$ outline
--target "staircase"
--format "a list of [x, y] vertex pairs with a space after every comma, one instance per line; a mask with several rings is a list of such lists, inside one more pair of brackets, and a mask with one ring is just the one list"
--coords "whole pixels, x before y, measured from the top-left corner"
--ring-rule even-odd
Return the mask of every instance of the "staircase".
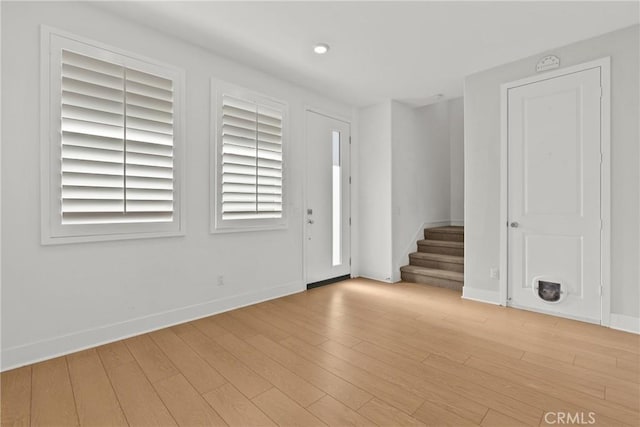
[[464, 259], [464, 227], [452, 226], [429, 228], [424, 230], [424, 240], [417, 241], [418, 252], [409, 254], [410, 264], [401, 268], [401, 277], [403, 281], [420, 283], [462, 291], [463, 283]]

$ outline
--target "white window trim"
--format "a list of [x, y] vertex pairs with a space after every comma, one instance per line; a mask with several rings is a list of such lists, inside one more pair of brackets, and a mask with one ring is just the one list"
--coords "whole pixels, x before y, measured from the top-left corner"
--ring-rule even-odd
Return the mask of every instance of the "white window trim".
[[[283, 101], [212, 77], [211, 82], [211, 98], [210, 180], [210, 233], [227, 233], [257, 231], [281, 230], [288, 228], [288, 205], [289, 199], [287, 166], [289, 157], [289, 122], [288, 103]], [[282, 110], [282, 148], [283, 152], [282, 169], [282, 217], [267, 219], [222, 220], [222, 189], [221, 185], [222, 169], [222, 140], [221, 136], [222, 116], [222, 99], [225, 94], [273, 108]]]
[[[41, 145], [40, 159], [41, 167], [40, 185], [41, 201], [41, 244], [46, 245], [164, 237], [181, 236], [185, 234], [186, 207], [185, 162], [186, 158], [185, 135], [184, 99], [185, 77], [184, 71], [173, 66], [54, 28], [41, 25], [41, 91], [40, 95], [41, 103], [40, 119], [41, 131], [40, 139]], [[110, 52], [120, 57], [125, 56], [129, 65], [143, 64], [146, 70], [155, 68], [171, 78], [174, 84], [174, 220], [170, 223], [131, 223], [84, 225], [62, 225], [60, 212], [55, 210], [59, 205], [60, 170], [55, 165], [54, 157], [60, 154], [60, 138], [57, 125], [60, 117], [53, 117], [58, 109], [52, 107], [52, 82], [51, 55], [52, 39], [64, 39], [71, 44], [81, 44], [104, 51], [105, 57]]]

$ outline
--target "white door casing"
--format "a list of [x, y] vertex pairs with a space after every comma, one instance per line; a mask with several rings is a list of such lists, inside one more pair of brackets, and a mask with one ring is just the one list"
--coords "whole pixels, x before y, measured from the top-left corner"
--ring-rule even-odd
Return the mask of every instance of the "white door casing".
[[[603, 70], [601, 66], [593, 66], [528, 81], [511, 84], [506, 89], [506, 119], [508, 193], [507, 198], [508, 218], [507, 239], [507, 305], [598, 323], [602, 322], [602, 304], [601, 289], [604, 262], [602, 229], [603, 196], [601, 189], [602, 177], [601, 154], [603, 150], [602, 95]], [[535, 290], [538, 280], [562, 283], [562, 294], [559, 302], [544, 302]]]
[[306, 178], [305, 234], [305, 261], [306, 283], [310, 284], [350, 274], [350, 123], [313, 111], [306, 110], [306, 141], [307, 145]]

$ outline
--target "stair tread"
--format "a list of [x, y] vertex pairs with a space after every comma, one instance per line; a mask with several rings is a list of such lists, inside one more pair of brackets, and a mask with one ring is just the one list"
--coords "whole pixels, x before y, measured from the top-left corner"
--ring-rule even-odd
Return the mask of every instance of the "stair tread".
[[421, 252], [415, 252], [408, 255], [411, 257], [415, 257], [430, 260], [443, 262], [459, 264], [464, 264], [464, 257], [451, 255], [440, 254]]
[[401, 267], [401, 271], [406, 273], [417, 274], [427, 276], [442, 278], [450, 280], [462, 282], [464, 279], [464, 274], [459, 272], [429, 268], [410, 265]]
[[464, 248], [464, 242], [458, 242], [439, 240], [425, 239], [421, 239], [423, 240], [418, 240], [418, 245], [426, 245], [446, 247], [459, 248]]
[[464, 234], [464, 227], [460, 226], [443, 226], [441, 227], [428, 228], [425, 230], [442, 233], [460, 234]]

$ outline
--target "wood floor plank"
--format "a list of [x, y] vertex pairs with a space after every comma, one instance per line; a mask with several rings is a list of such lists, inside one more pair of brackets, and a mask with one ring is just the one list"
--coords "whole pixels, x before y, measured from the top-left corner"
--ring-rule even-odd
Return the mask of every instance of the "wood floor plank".
[[214, 341], [197, 326], [197, 321], [178, 325], [171, 327], [170, 329], [185, 342], [187, 341], [196, 342], [205, 346], [209, 352], [222, 352], [226, 351]]
[[[292, 335], [300, 339], [313, 345], [321, 343], [327, 340], [326, 336], [319, 334], [314, 331], [309, 329], [306, 325], [294, 322], [296, 318], [280, 316], [281, 312], [268, 310], [262, 307], [266, 307], [268, 306], [262, 303], [261, 307], [251, 307], [250, 313], [258, 319], [266, 323], [265, 324], [273, 326], [287, 332], [287, 335]], [[276, 341], [286, 338], [287, 337], [279, 337], [271, 336], [270, 338]]]
[[478, 424], [440, 407], [429, 402], [424, 402], [413, 414], [413, 416], [428, 426], [445, 426], [458, 427], [477, 426]]
[[174, 376], [157, 381], [153, 385], [160, 397], [180, 426], [228, 426], [216, 412], [189, 383], [183, 375], [179, 374]]
[[359, 414], [330, 396], [327, 395], [322, 398], [308, 407], [309, 412], [313, 414], [328, 425], [337, 427], [344, 426], [376, 426], [373, 422]]
[[258, 335], [246, 341], [273, 359], [279, 362], [290, 370], [309, 382], [321, 390], [330, 395], [354, 410], [358, 409], [372, 398], [371, 394], [364, 391], [338, 376], [309, 361], [284, 347], [279, 344], [272, 341], [265, 337]]
[[5, 426], [29, 426], [31, 414], [31, 374], [32, 370], [31, 366], [28, 366], [3, 372], [0, 376], [0, 390], [1, 412], [0, 425]]
[[605, 398], [606, 400], [626, 407], [636, 412], [640, 412], [640, 385], [635, 385], [633, 386], [624, 387], [616, 386], [607, 386], [605, 390]]
[[163, 329], [149, 334], [152, 339], [165, 354], [174, 365], [196, 389], [200, 394], [216, 389], [226, 382], [225, 378], [222, 376], [205, 361], [193, 350], [188, 346], [170, 329]]
[[279, 425], [283, 426], [298, 427], [304, 427], [325, 426], [325, 424], [312, 414], [274, 387], [254, 398], [253, 401], [260, 409]]
[[[547, 374], [544, 379], [550, 383], [556, 384], [559, 386], [569, 388], [602, 399], [604, 398], [604, 386], [588, 379], [581, 378], [577, 378], [560, 370], [555, 368], [560, 362], [555, 362], [544, 367]], [[540, 373], [541, 366], [521, 360], [507, 362], [508, 366], [515, 371], [527, 375], [538, 376]], [[498, 363], [503, 364], [503, 362], [492, 361], [492, 363]]]
[[149, 379], [152, 383], [179, 374], [179, 371], [150, 337], [148, 334], [126, 339], [124, 342], [131, 353], [135, 358]]
[[453, 391], [443, 384], [439, 385], [434, 385], [414, 374], [407, 373], [390, 364], [386, 364], [374, 358], [329, 340], [318, 347], [333, 355], [362, 368], [372, 374], [396, 384], [404, 389], [412, 392], [433, 404], [466, 418], [475, 423], [479, 423], [487, 412], [488, 407], [465, 397]]
[[314, 313], [281, 300], [273, 300], [266, 303], [260, 304], [257, 308], [264, 311], [267, 319], [272, 318], [280, 319], [286, 323], [291, 323], [295, 326], [290, 333], [300, 339], [314, 345], [320, 342], [314, 343], [297, 334], [303, 331], [305, 335], [310, 332], [318, 336], [306, 335], [311, 339], [316, 339], [322, 342], [327, 339], [332, 339], [345, 345], [351, 346], [361, 341], [357, 337], [346, 332], [340, 326], [325, 323], [327, 319]]
[[126, 424], [126, 419], [96, 350], [90, 349], [67, 356], [70, 377], [75, 399], [80, 424], [86, 426], [102, 425], [109, 426], [120, 426]]
[[444, 321], [432, 321], [432, 313], [420, 315], [415, 321], [428, 325], [436, 325], [441, 333], [463, 336], [471, 335], [476, 344], [484, 342], [486, 348], [508, 355], [506, 349], [511, 352], [510, 356], [516, 359], [520, 358], [517, 354], [527, 351], [536, 353], [543, 352], [548, 356], [564, 362], [572, 363], [574, 356], [574, 350], [554, 344], [550, 344], [547, 336], [529, 337], [525, 340], [522, 339], [523, 334], [516, 329], [506, 328], [504, 323], [494, 322], [490, 319], [480, 325], [476, 322], [468, 321], [461, 317], [446, 316]]
[[[530, 387], [535, 384], [528, 384], [515, 376], [514, 377], [498, 375], [493, 375], [482, 370], [471, 367], [467, 365], [461, 365], [451, 361], [444, 357], [432, 355], [423, 362], [449, 375], [455, 376], [459, 376], [470, 382], [476, 383], [499, 393], [508, 393], [510, 396], [519, 401], [540, 409], [541, 417], [544, 412], [556, 412], [560, 411], [569, 412], [582, 412], [590, 410], [587, 406], [573, 403], [561, 397], [553, 396], [537, 387]], [[601, 418], [613, 425], [618, 425], [620, 422], [610, 418]]]
[[234, 387], [228, 383], [203, 395], [205, 399], [230, 426], [244, 426], [251, 427], [274, 426], [276, 425], [257, 407], [248, 399]]
[[617, 363], [616, 367], [627, 371], [636, 375], [640, 372], [640, 356], [634, 356], [636, 357], [629, 356], [628, 358], [624, 358], [620, 357], [617, 358]]
[[482, 421], [481, 426], [484, 427], [523, 427], [527, 425], [524, 424], [515, 419], [508, 416], [492, 409], [490, 409]]
[[211, 338], [215, 338], [229, 333], [229, 331], [218, 324], [216, 320], [216, 316], [205, 317], [189, 323], [199, 329], [203, 333], [207, 336]]
[[624, 387], [637, 384], [630, 380], [633, 378], [622, 379], [611, 376], [604, 372], [595, 371], [568, 363], [564, 363], [540, 354], [526, 352], [521, 361], [537, 366], [540, 368], [554, 372], [558, 371], [568, 376], [567, 385], [584, 383], [585, 384], [598, 385], [604, 387], [611, 386]]
[[177, 424], [153, 387], [135, 360], [127, 363], [113, 366], [106, 371], [130, 426], [176, 426]]
[[221, 374], [229, 382], [246, 396], [249, 398], [256, 396], [273, 387], [271, 383], [253, 371], [243, 363], [192, 325], [183, 325], [179, 328], [173, 329], [181, 339], [191, 347], [202, 358]]
[[[428, 356], [429, 353], [424, 351], [389, 338], [379, 334], [375, 331], [359, 328], [351, 324], [342, 324], [340, 326], [343, 331], [343, 337], [353, 337], [355, 338], [346, 340], [336, 339], [336, 334], [328, 333], [325, 336], [337, 342], [350, 347], [362, 341], [362, 339], [368, 339], [374, 341], [379, 345], [398, 351], [415, 360], [421, 361]], [[273, 301], [278, 308], [282, 307], [293, 309], [289, 304], [279, 300]], [[310, 311], [298, 308], [302, 312], [297, 312], [295, 316], [303, 316]], [[323, 318], [319, 318], [317, 324], [322, 325]], [[460, 361], [464, 362], [468, 356]], [[310, 317], [312, 315], [306, 314]]]
[[259, 333], [258, 331], [229, 313], [224, 313], [208, 318], [215, 324], [228, 332], [226, 333], [231, 333], [240, 338], [245, 339], [253, 336]]
[[325, 393], [253, 347], [232, 334], [228, 334], [215, 339], [219, 344], [261, 376], [267, 380], [285, 394], [302, 406], [306, 407], [321, 398]]
[[425, 400], [414, 393], [400, 387], [395, 384], [371, 374], [355, 365], [349, 363], [343, 360], [321, 350], [314, 346], [311, 346], [293, 337], [290, 337], [285, 340], [281, 341], [281, 344], [298, 354], [350, 382], [356, 386], [362, 389], [384, 401], [408, 413], [415, 411], [422, 403]]
[[528, 334], [532, 331], [540, 331], [547, 335], [551, 334], [556, 335], [560, 338], [578, 339], [585, 343], [595, 343], [613, 349], [618, 349], [637, 354], [640, 348], [640, 335], [601, 327], [597, 325], [557, 318], [556, 325], [549, 325], [544, 322], [528, 320], [522, 326]]
[[565, 400], [576, 405], [582, 405], [591, 410], [596, 412], [600, 415], [630, 425], [636, 424], [640, 419], [637, 413], [623, 406], [612, 403], [608, 404], [603, 400], [563, 387], [548, 382], [543, 375], [536, 377], [512, 370], [508, 366], [495, 364], [472, 357], [466, 364], [498, 377], [507, 378], [513, 381], [519, 382], [533, 388], [544, 392], [553, 397]]
[[624, 380], [629, 380], [637, 383], [640, 382], [640, 372], [639, 372], [618, 367], [617, 364], [616, 359], [609, 356], [578, 354], [574, 360], [574, 365], [588, 369], [592, 371], [600, 372], [610, 376]]
[[229, 313], [231, 317], [240, 321], [253, 330], [258, 334], [265, 336], [273, 340], [278, 341], [286, 338], [291, 334], [280, 328], [281, 324], [277, 325], [271, 322], [266, 321], [254, 315], [250, 307], [246, 307], [242, 309], [233, 311]]
[[78, 417], [68, 370], [67, 362], [65, 356], [32, 365], [32, 393], [31, 424], [35, 426], [75, 426], [79, 425]]
[[382, 401], [376, 398], [373, 398], [358, 410], [359, 413], [381, 427], [412, 426], [424, 426], [425, 424], [409, 415]]
[[463, 398], [475, 401], [488, 407], [514, 417], [527, 425], [537, 426], [542, 414], [541, 410], [516, 399], [507, 394], [500, 393], [470, 381], [462, 376], [443, 372], [428, 365], [410, 360], [401, 355], [379, 347], [375, 344], [364, 341], [352, 349], [375, 358], [404, 371], [409, 374], [423, 378], [437, 386], [455, 391]]
[[112, 368], [129, 363], [135, 360], [122, 340], [115, 342], [97, 347], [96, 349], [107, 371]]

